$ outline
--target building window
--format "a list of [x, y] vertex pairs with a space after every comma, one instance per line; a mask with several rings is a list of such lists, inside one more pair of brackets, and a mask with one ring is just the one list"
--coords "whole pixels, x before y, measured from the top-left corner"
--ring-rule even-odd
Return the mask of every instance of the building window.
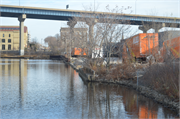
[[8, 50], [11, 50], [11, 45], [8, 45]]
[[2, 39], [2, 43], [5, 43], [5, 39]]
[[5, 50], [5, 45], [2, 45], [2, 50]]
[[9, 34], [9, 37], [11, 37], [11, 34]]
[[3, 36], [4, 37], [5, 37], [4, 33]]
[[8, 43], [11, 43], [11, 39], [8, 39]]

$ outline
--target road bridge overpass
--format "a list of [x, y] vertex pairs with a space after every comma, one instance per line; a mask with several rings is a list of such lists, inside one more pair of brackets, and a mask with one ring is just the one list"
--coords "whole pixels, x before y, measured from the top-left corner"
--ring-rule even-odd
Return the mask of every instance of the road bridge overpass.
[[[22, 14], [26, 14], [27, 18], [38, 19], [57, 20], [69, 21], [69, 19], [71, 19], [74, 17], [85, 17], [90, 18], [90, 16], [94, 14], [94, 12], [86, 11], [75, 10], [59, 9], [44, 8], [36, 7], [19, 6], [5, 5], [0, 5], [1, 17], [18, 17]], [[114, 18], [113, 16], [115, 15], [117, 19], [126, 21], [127, 19], [131, 25], [143, 25], [143, 23], [159, 23], [174, 24], [174, 26], [180, 27], [180, 18], [170, 17], [155, 16], [145, 15], [124, 14], [120, 14], [103, 12], [102, 12], [95, 12], [96, 14], [96, 19], [98, 19], [104, 17]]]
[[[139, 29], [144, 31], [142, 32], [147, 32], [150, 28], [154, 28], [156, 32], [161, 28], [164, 27], [176, 27], [180, 28], [180, 18], [170, 17], [154, 16], [144, 15], [124, 14], [111, 13], [103, 12], [95, 12], [95, 16], [94, 17], [94, 12], [86, 11], [75, 10], [57, 9], [46, 8], [34, 7], [20, 6], [4, 5], [0, 5], [1, 18], [2, 17], [13, 17], [18, 18], [18, 19], [20, 22], [20, 44], [24, 44], [22, 39], [25, 39], [22, 37], [24, 37], [21, 33], [21, 31], [24, 31], [24, 22], [26, 18], [35, 19], [57, 20], [68, 21], [75, 17], [81, 18], [85, 18], [90, 19], [95, 17], [97, 23], [98, 22], [103, 22], [98, 19], [105, 18], [112, 19], [116, 18], [117, 23], [123, 24], [140, 25], [139, 28]], [[87, 23], [89, 26], [90, 37], [92, 37], [93, 29], [94, 24], [89, 24]], [[23, 55], [24, 53], [24, 49], [23, 45], [20, 45], [20, 55]], [[74, 27], [76, 23], [68, 23], [68, 24], [72, 29]]]

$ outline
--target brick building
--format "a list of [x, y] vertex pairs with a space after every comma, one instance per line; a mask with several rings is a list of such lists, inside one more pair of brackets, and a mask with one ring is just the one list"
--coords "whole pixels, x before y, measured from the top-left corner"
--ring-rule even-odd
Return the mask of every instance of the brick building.
[[[0, 26], [0, 50], [2, 51], [6, 51], [19, 50], [19, 26]], [[28, 33], [27, 27], [25, 25], [24, 30], [24, 47], [27, 47]]]

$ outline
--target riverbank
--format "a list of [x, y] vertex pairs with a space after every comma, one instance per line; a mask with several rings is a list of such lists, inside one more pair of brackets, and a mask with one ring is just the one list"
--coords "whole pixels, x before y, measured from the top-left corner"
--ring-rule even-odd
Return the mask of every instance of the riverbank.
[[17, 59], [45, 59], [58, 60], [62, 60], [66, 62], [69, 62], [69, 59], [62, 55], [52, 55], [42, 54], [28, 55], [21, 55], [23, 56], [17, 55], [13, 55], [1, 54], [0, 57], [1, 58]]
[[50, 55], [21, 55], [23, 56], [17, 55], [13, 55], [1, 54], [0, 58], [4, 58], [17, 59], [49, 59], [50, 57]]
[[[114, 84], [126, 86], [135, 90], [140, 94], [152, 99], [158, 103], [162, 104], [165, 107], [169, 108], [177, 113], [179, 113], [179, 102], [173, 101], [175, 100], [166, 95], [160, 93], [156, 91], [151, 88], [147, 87], [148, 86], [137, 85], [137, 80], [130, 79], [128, 80], [112, 80], [102, 79], [98, 78], [96, 74], [92, 71], [90, 71], [91, 69], [82, 68], [81, 64], [76, 63], [74, 66], [75, 63], [69, 63], [71, 62], [67, 63], [74, 69], [79, 72], [79, 76], [81, 77], [83, 81], [88, 82], [94, 82], [101, 83]], [[86, 72], [88, 73], [85, 73]]]

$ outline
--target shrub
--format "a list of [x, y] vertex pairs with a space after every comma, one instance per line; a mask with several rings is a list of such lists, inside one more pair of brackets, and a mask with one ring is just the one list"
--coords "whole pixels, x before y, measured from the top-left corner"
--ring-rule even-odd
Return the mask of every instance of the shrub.
[[167, 95], [174, 98], [179, 99], [179, 64], [177, 61], [176, 63], [168, 62], [168, 63], [152, 65], [153, 66], [149, 67], [144, 75], [141, 79], [140, 81], [143, 85], [148, 86], [158, 91], [159, 92]]

